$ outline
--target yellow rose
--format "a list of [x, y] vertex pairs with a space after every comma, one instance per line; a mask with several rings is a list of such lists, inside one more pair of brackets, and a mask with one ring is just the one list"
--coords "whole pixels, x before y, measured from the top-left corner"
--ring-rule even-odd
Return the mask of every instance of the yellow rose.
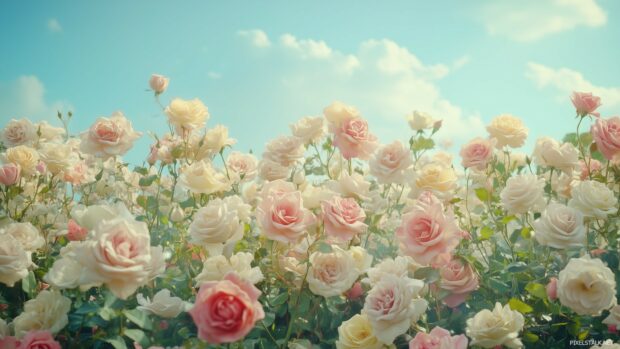
[[188, 131], [202, 127], [208, 119], [209, 115], [207, 107], [199, 99], [185, 100], [177, 98], [173, 100], [165, 110], [169, 121], [173, 125], [174, 125], [179, 133], [184, 133], [183, 130]]
[[344, 321], [338, 329], [339, 337], [336, 343], [337, 349], [351, 349], [355, 348], [374, 349], [378, 349], [383, 348], [383, 344], [375, 336], [370, 323], [366, 315], [359, 314], [346, 321]]
[[38, 152], [34, 149], [27, 146], [21, 145], [7, 149], [5, 156], [7, 161], [14, 163], [20, 166], [23, 174], [27, 175], [31, 175], [36, 173], [36, 167], [39, 162], [39, 156]]
[[497, 139], [497, 146], [499, 147], [508, 146], [514, 148], [522, 147], [528, 135], [528, 130], [520, 119], [509, 114], [503, 114], [493, 119], [487, 129], [491, 137]]
[[457, 176], [452, 168], [439, 163], [430, 163], [423, 166], [416, 174], [415, 180], [412, 186], [412, 194], [414, 198], [424, 191], [429, 191], [439, 198], [444, 200], [450, 198], [456, 189]]

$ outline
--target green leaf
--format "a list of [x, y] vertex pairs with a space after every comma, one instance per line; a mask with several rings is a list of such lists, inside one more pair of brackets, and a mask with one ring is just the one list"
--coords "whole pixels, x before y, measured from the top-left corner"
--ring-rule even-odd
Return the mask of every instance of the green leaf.
[[529, 313], [533, 311], [533, 308], [527, 304], [516, 298], [511, 298], [508, 303], [511, 309], [519, 312], [523, 314]]
[[425, 267], [419, 269], [415, 271], [414, 276], [414, 278], [421, 280], [423, 280], [427, 283], [432, 283], [438, 280], [439, 280], [440, 275], [438, 270], [431, 267]]
[[502, 224], [506, 225], [511, 221], [517, 218], [515, 217], [517, 216], [511, 215], [509, 216], [505, 216], [507, 217], [502, 218], [501, 223], [502, 221]]
[[137, 309], [131, 310], [123, 310], [123, 313], [129, 320], [143, 329], [150, 330], [152, 329], [152, 322], [148, 315], [141, 311]]
[[509, 264], [506, 268], [507, 271], [511, 273], [516, 273], [521, 272], [527, 269], [527, 264], [519, 261], [520, 262], [514, 262]]
[[480, 234], [480, 240], [486, 240], [490, 239], [493, 235], [494, 234], [493, 230], [489, 227], [487, 226], [485, 226], [481, 229]]
[[529, 227], [524, 227], [521, 231], [521, 235], [524, 239], [528, 239], [531, 238], [531, 228]]
[[423, 137], [419, 137], [419, 138], [413, 141], [411, 145], [414, 151], [429, 150], [434, 148], [435, 143], [432, 139]]
[[127, 349], [126, 343], [125, 342], [123, 338], [119, 336], [109, 338], [104, 341], [110, 344], [116, 349]]
[[157, 175], [151, 175], [149, 176], [140, 178], [139, 183], [140, 186], [143, 187], [147, 187], [151, 185], [158, 177]]
[[27, 293], [30, 298], [34, 298], [36, 291], [37, 282], [34, 274], [33, 271], [29, 271], [28, 275], [26, 278], [22, 279], [22, 290], [26, 293]]
[[478, 199], [484, 202], [488, 201], [489, 199], [489, 192], [484, 188], [477, 188], [476, 190], [475, 188], [475, 193]]
[[545, 286], [539, 283], [529, 283], [525, 286], [525, 290], [533, 296], [537, 298], [544, 299], [547, 297], [546, 289]]
[[284, 292], [283, 292], [270, 300], [270, 304], [274, 306], [278, 306], [284, 304], [288, 299], [288, 293]]
[[527, 342], [534, 343], [538, 341], [539, 339], [539, 338], [536, 334], [529, 332], [525, 332], [523, 335], [523, 340]]
[[135, 342], [137, 342], [142, 346], [147, 348], [150, 343], [150, 342], [144, 331], [143, 331], [139, 329], [125, 329], [124, 331], [124, 335], [131, 339]]

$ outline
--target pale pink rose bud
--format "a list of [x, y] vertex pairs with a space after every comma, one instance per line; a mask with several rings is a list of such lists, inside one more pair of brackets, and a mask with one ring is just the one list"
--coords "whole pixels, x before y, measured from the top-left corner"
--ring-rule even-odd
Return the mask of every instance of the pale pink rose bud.
[[79, 225], [72, 219], [71, 218], [68, 222], [67, 227], [68, 230], [67, 235], [67, 239], [71, 241], [80, 241], [85, 239], [87, 235], [87, 229]]
[[557, 299], [557, 285], [558, 279], [554, 277], [552, 278], [551, 278], [547, 286], [546, 285], [546, 290], [548, 298], [553, 301]]
[[37, 164], [36, 168], [37, 172], [39, 172], [41, 174], [45, 174], [46, 170], [47, 172], [47, 167], [45, 163], [41, 161]]
[[[589, 175], [599, 171], [603, 168], [601, 162], [595, 159], [589, 159], [588, 163], [584, 162], [586, 161], [580, 160], [579, 162], [581, 171], [580, 174], [580, 179], [583, 180], [588, 179]], [[588, 165], [589, 163], [589, 168], [588, 170]]]
[[8, 163], [0, 167], [0, 182], [6, 186], [10, 186], [18, 182], [20, 178], [21, 171], [19, 165], [12, 163]]
[[40, 284], [39, 282], [39, 290], [45, 290], [49, 288], [50, 286], [49, 284], [41, 282]]
[[443, 122], [443, 120], [438, 120], [434, 122], [433, 127], [433, 132], [437, 132], [442, 126]]
[[155, 74], [153, 74], [149, 82], [150, 88], [154, 91], [156, 95], [163, 93], [166, 89], [169, 83], [169, 79], [168, 78], [161, 75]]
[[363, 290], [360, 282], [356, 282], [345, 294], [346, 297], [350, 300], [354, 300], [358, 298], [363, 295]]
[[577, 114], [581, 116], [592, 115], [598, 117], [600, 114], [594, 111], [601, 105], [600, 97], [595, 96], [591, 93], [579, 92], [572, 92], [571, 100], [576, 110]]
[[604, 119], [598, 118], [592, 126], [591, 129], [591, 133], [598, 150], [602, 153], [605, 158], [609, 160], [618, 160], [620, 157], [620, 117], [616, 116], [608, 119]]

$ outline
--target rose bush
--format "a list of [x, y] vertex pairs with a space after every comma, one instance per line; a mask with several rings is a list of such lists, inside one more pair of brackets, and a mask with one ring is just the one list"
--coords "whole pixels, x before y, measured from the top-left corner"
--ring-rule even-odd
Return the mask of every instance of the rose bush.
[[[555, 348], [567, 348], [574, 340], [608, 345], [619, 340], [620, 310], [618, 299], [620, 207], [620, 118], [599, 116], [600, 97], [578, 91], [571, 96], [578, 121], [576, 129], [561, 140], [540, 136], [530, 155], [519, 151], [531, 133], [521, 119], [507, 113], [492, 119], [485, 135], [477, 135], [461, 146], [458, 155], [435, 150], [435, 137], [441, 134], [442, 120], [419, 110], [406, 116], [412, 133], [408, 140], [379, 140], [360, 110], [339, 101], [325, 107], [321, 116], [306, 116], [289, 126], [292, 133], [267, 141], [260, 157], [233, 149], [235, 142], [225, 125], [208, 126], [209, 119], [218, 120], [199, 99], [174, 98], [166, 106], [161, 103], [170, 80], [154, 74], [148, 82], [171, 132], [155, 136], [142, 164], [129, 165], [121, 159], [148, 130], [135, 131], [129, 117], [120, 112], [98, 119], [86, 130], [70, 130], [72, 114], [58, 114], [62, 128], [24, 118], [7, 120], [0, 135], [0, 348], [306, 348]], [[580, 131], [589, 122], [590, 131]]]

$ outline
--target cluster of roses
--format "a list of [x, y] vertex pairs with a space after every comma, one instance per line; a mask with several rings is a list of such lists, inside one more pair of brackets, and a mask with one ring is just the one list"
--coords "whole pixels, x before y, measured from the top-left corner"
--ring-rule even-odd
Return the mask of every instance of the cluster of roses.
[[[130, 170], [119, 160], [141, 135], [121, 112], [100, 119], [78, 137], [71, 137], [67, 129], [69, 119], [59, 115], [64, 129], [23, 119], [9, 121], [0, 135], [5, 150], [1, 155], [0, 282], [10, 289], [21, 280], [24, 292], [34, 283], [33, 298], [22, 304], [9, 304], [18, 314], [8, 322], [0, 318], [0, 348], [60, 348], [54, 337], [66, 327], [76, 289], [82, 292], [103, 287], [120, 300], [135, 298], [140, 312], [170, 320], [187, 311], [193, 320], [199, 338], [211, 344], [240, 342], [260, 323], [277, 346], [301, 347], [288, 330], [284, 338], [276, 341], [263, 321], [271, 311], [262, 297], [273, 294], [273, 280], [289, 280], [287, 293], [300, 295], [306, 287], [315, 297], [363, 299], [361, 310], [340, 324], [337, 337], [330, 342], [340, 349], [390, 347], [403, 337], [411, 348], [523, 347], [520, 333], [528, 321], [521, 303], [500, 303], [467, 316], [465, 334], [456, 334], [427, 322], [433, 303], [454, 312], [477, 310], [476, 304], [467, 303], [485, 281], [483, 275], [507, 260], [518, 266], [517, 244], [508, 237], [508, 225], [521, 231], [530, 248], [542, 247], [563, 252], [561, 271], [545, 270], [546, 296], [579, 315], [596, 317], [609, 310], [604, 322], [612, 332], [620, 325], [620, 308], [617, 304], [615, 274], [598, 256], [616, 252], [617, 242], [611, 242], [600, 232], [614, 229], [618, 216], [617, 184], [614, 174], [620, 163], [620, 117], [602, 119], [596, 112], [601, 100], [591, 94], [576, 93], [571, 97], [580, 121], [594, 117], [588, 140], [577, 132], [575, 143], [540, 137], [531, 156], [509, 150], [523, 146], [529, 131], [518, 118], [508, 114], [495, 117], [487, 127], [489, 138], [474, 138], [460, 149], [462, 172], [452, 165], [452, 155], [445, 152], [426, 153], [433, 148], [432, 137], [442, 125], [426, 113], [414, 111], [407, 120], [414, 133], [407, 145], [399, 141], [381, 146], [366, 122], [357, 109], [337, 101], [324, 109], [324, 116], [303, 118], [291, 125], [291, 134], [268, 141], [260, 160], [250, 153], [225, 150], [235, 144], [222, 124], [203, 131], [210, 114], [201, 100], [174, 99], [163, 109], [172, 131], [153, 142], [147, 160], [149, 167]], [[174, 296], [164, 277], [168, 271], [185, 263], [198, 292]], [[168, 79], [155, 74], [149, 83], [158, 99], [168, 86]], [[489, 222], [506, 221], [501, 231], [488, 233]], [[257, 250], [270, 249], [268, 266]], [[200, 273], [190, 267], [195, 260], [203, 264]], [[287, 321], [294, 323], [300, 317], [293, 310]], [[437, 271], [437, 278], [419, 276]], [[565, 253], [576, 248], [577, 256]]]

